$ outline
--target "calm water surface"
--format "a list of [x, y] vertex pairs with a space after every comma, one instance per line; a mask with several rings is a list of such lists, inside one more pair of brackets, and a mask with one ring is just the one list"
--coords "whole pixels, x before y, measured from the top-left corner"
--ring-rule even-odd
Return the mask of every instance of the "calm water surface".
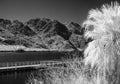
[[47, 61], [54, 60], [60, 60], [63, 56], [64, 58], [65, 52], [54, 52], [56, 51], [52, 52], [47, 51], [49, 52], [45, 51], [42, 51], [44, 52], [0, 52], [0, 63], [4, 62], [2, 63], [11, 62], [17, 62], [32, 61], [40, 61], [38, 60], [42, 61], [49, 60]]
[[[22, 53], [18, 52], [0, 52], [0, 63], [10, 62], [14, 62], [29, 61], [33, 61], [37, 60], [35, 61], [39, 60], [42, 61], [46, 60], [50, 61], [48, 60], [61, 60], [62, 58], [63, 56], [64, 58], [65, 52], [20, 52]], [[15, 70], [7, 71], [0, 71], [0, 84], [25, 84], [28, 78], [31, 74], [32, 73], [36, 72], [38, 70], [28, 69], [20, 69], [22, 70], [18, 70], [14, 71]]]
[[32, 73], [33, 73], [37, 70], [32, 70], [28, 69], [30, 70], [24, 69], [26, 70], [13, 71], [1, 72], [0, 75], [0, 84], [26, 84], [27, 81], [31, 74]]

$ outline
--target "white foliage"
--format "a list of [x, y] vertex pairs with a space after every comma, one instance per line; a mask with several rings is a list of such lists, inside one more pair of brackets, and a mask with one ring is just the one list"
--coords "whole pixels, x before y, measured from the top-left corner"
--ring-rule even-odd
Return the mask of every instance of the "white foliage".
[[[119, 45], [120, 33], [120, 6], [116, 1], [115, 3], [111, 3], [111, 5], [103, 5], [101, 9], [93, 9], [89, 11], [89, 14], [86, 21], [83, 22], [83, 28], [84, 26], [86, 30], [85, 37], [88, 38], [92, 38], [93, 40], [93, 41], [89, 43], [87, 48], [86, 48], [84, 53], [85, 57], [84, 62], [85, 60], [85, 65], [91, 65], [91, 68], [97, 67], [97, 76], [99, 83], [96, 84], [104, 84], [108, 83], [109, 84], [113, 84], [110, 81], [106, 82], [105, 83], [107, 75], [108, 76], [111, 76], [112, 73], [116, 74], [116, 73], [113, 72], [118, 72], [120, 71], [119, 65], [120, 66], [119, 60], [120, 58], [119, 54], [120, 49]], [[120, 75], [119, 73], [117, 73], [116, 77]], [[109, 78], [107, 79], [108, 81], [109, 79]], [[116, 83], [114, 84], [119, 84], [117, 83]]]

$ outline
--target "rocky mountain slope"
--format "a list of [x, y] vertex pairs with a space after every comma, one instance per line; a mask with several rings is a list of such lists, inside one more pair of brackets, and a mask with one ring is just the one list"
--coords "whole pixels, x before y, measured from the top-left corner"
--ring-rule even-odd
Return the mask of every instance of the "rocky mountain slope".
[[69, 44], [68, 40], [72, 42], [77, 48], [84, 48], [85, 46], [85, 39], [83, 37], [84, 31], [79, 24], [72, 22], [70, 24], [66, 25], [56, 20], [52, 20], [45, 18], [37, 18], [35, 19], [31, 19], [28, 21], [24, 23], [21, 22], [17, 20], [12, 21], [4, 19], [0, 19], [0, 45], [4, 44], [5, 45], [20, 45], [31, 48], [36, 48], [53, 49], [70, 49], [73, 47]]

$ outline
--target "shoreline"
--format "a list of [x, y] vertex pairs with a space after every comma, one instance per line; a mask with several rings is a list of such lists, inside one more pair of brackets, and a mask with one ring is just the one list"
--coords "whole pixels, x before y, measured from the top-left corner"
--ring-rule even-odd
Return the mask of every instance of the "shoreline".
[[[75, 50], [73, 49], [69, 50], [19, 50], [21, 51], [17, 50], [8, 50], [4, 51], [6, 50], [1, 50], [0, 52], [71, 52]], [[80, 50], [78, 51], [82, 51], [84, 50]]]
[[[42, 51], [40, 52], [45, 51], [49, 51], [47, 52], [51, 51], [55, 51], [66, 52], [70, 52], [75, 50], [73, 49], [46, 49], [40, 48], [42, 49], [38, 48], [28, 48], [24, 46], [16, 45], [0, 45], [0, 52], [38, 52]], [[83, 49], [78, 48], [79, 51], [83, 51]]]

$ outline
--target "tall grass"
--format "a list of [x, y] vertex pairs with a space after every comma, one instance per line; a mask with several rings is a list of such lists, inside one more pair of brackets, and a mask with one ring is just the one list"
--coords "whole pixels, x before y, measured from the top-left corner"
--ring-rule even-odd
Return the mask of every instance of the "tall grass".
[[118, 3], [116, 2], [110, 4], [109, 6], [108, 4], [104, 5], [99, 9], [93, 9], [89, 11], [89, 14], [87, 18], [88, 19], [83, 22], [83, 26], [85, 29], [85, 38], [91, 38], [94, 40], [90, 42], [84, 52], [84, 58], [82, 61], [79, 57], [79, 56], [75, 58], [64, 60], [67, 61], [68, 61], [65, 68], [53, 69], [49, 69], [47, 73], [45, 73], [46, 75], [46, 81], [50, 81], [49, 82], [44, 84], [120, 84], [120, 49], [119, 45], [120, 39], [120, 7]]

